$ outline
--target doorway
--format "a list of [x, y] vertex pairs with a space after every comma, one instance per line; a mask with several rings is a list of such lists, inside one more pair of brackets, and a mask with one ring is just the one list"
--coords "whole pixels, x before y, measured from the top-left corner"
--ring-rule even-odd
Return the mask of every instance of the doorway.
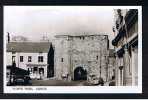
[[74, 71], [74, 80], [87, 80], [87, 71], [82, 67], [77, 67]]

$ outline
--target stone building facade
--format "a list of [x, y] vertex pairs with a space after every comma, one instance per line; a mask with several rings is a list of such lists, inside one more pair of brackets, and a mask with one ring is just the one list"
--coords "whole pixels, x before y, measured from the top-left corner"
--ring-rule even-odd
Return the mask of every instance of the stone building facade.
[[115, 68], [116, 64], [115, 66], [116, 62], [115, 56], [114, 52], [114, 49], [109, 49], [108, 63], [108, 67], [107, 72], [108, 70], [107, 80], [109, 81], [113, 80], [113, 76], [115, 79]]
[[106, 62], [108, 58], [108, 53], [109, 43], [108, 36], [106, 35], [79, 35], [75, 36], [67, 35], [58, 35], [54, 37], [56, 37], [55, 46], [55, 55], [54, 59], [55, 77], [59, 80], [65, 79], [70, 81], [71, 80], [77, 80], [81, 79], [88, 80], [89, 78], [89, 76], [93, 75], [98, 78], [101, 77], [105, 80], [107, 75], [106, 67], [108, 67]]
[[128, 9], [120, 10], [122, 9], [118, 9], [116, 10], [115, 11], [115, 15], [114, 19], [115, 23], [115, 27], [113, 29], [114, 35], [115, 33], [115, 37], [112, 42], [112, 43], [115, 48], [116, 60], [116, 85], [121, 86], [129, 86], [134, 85], [132, 86], [138, 85], [138, 10], [136, 9]]

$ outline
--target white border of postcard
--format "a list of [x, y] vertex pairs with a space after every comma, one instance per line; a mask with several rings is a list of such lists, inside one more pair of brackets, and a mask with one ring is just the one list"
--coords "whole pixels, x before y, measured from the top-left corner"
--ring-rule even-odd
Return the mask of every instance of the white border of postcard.
[[[4, 67], [3, 65], [4, 73], [3, 77], [4, 81], [4, 87], [3, 85], [4, 90], [4, 93], [142, 93], [142, 6], [88, 6], [87, 5], [87, 9], [89, 9], [89, 7], [99, 7], [101, 9], [112, 9], [110, 8], [119, 9], [138, 9], [138, 86], [6, 86], [6, 66], [6, 40], [5, 33], [6, 33], [5, 31], [3, 37], [4, 42], [3, 40], [4, 46], [3, 44], [4, 56]], [[3, 6], [5, 12], [5, 7], [10, 7], [8, 6]], [[47, 6], [50, 7], [58, 7], [56, 6]], [[77, 7], [75, 6], [68, 6], [71, 7]], [[60, 7], [64, 7], [66, 6], [62, 6]], [[86, 7], [86, 6], [82, 6], [82, 7]], [[43, 6], [38, 6], [41, 7]], [[4, 17], [5, 19], [5, 16]]]

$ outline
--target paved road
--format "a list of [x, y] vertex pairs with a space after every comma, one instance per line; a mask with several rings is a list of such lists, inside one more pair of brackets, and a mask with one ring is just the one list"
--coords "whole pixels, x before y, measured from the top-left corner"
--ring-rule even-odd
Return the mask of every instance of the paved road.
[[48, 80], [31, 80], [32, 86], [86, 86], [89, 84], [85, 81], [70, 81], [72, 82], [61, 80], [57, 80], [52, 79]]

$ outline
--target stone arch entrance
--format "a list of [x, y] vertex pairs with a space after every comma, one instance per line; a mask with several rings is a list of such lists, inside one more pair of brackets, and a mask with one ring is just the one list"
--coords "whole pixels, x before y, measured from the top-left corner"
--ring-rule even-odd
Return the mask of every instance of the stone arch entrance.
[[74, 74], [74, 80], [87, 80], [87, 73], [86, 69], [85, 69], [82, 67], [77, 67], [76, 69], [75, 67]]

